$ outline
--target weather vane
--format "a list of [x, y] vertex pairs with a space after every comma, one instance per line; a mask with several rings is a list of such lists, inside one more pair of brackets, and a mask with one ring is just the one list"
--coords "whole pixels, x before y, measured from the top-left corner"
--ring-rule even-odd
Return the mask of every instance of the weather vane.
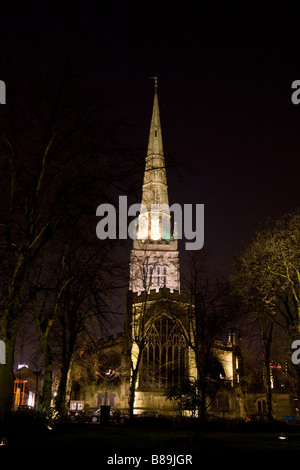
[[149, 77], [150, 79], [154, 79], [155, 83], [155, 87], [159, 86], [157, 84], [158, 77], [156, 76], [152, 76], [154, 77]]

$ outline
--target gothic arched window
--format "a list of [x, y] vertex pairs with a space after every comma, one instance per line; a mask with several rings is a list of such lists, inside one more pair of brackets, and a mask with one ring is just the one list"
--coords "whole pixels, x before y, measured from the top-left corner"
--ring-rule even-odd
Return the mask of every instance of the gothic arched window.
[[143, 279], [144, 283], [146, 283], [147, 277], [147, 266], [145, 265], [143, 265]]
[[166, 287], [167, 283], [167, 268], [165, 265], [163, 268], [163, 287]]
[[152, 286], [153, 280], [153, 267], [151, 264], [149, 267], [149, 275], [148, 286], [146, 287], [150, 288]]
[[160, 287], [160, 278], [161, 280], [160, 271], [160, 266], [157, 266], [156, 270], [157, 272], [157, 287]]
[[257, 403], [258, 412], [262, 413], [261, 412], [265, 413], [267, 409], [266, 400], [259, 400]]
[[185, 338], [176, 322], [175, 322], [164, 314], [152, 323], [147, 334], [148, 340], [147, 346], [144, 351], [140, 373], [139, 387], [143, 389], [166, 389], [175, 386], [180, 386], [183, 382], [186, 375], [187, 348]]

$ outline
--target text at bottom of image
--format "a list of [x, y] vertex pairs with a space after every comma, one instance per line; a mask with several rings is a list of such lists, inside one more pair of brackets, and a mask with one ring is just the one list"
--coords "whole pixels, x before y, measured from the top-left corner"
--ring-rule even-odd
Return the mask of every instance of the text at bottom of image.
[[130, 465], [137, 468], [143, 463], [154, 465], [167, 465], [171, 466], [192, 464], [192, 455], [185, 455], [181, 454], [177, 455], [171, 454], [153, 454], [148, 457], [134, 456], [121, 456], [117, 454], [113, 455], [108, 457], [107, 460], [107, 464], [112, 465]]

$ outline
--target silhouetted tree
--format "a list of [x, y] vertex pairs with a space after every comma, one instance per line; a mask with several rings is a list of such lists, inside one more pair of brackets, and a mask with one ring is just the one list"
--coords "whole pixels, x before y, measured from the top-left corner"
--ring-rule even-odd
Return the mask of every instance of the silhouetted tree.
[[[217, 340], [227, 339], [237, 313], [230, 306], [228, 283], [225, 279], [209, 271], [207, 261], [208, 253], [204, 250], [199, 252], [191, 252], [186, 255], [183, 284], [183, 288], [190, 294], [190, 306], [188, 312], [188, 326], [183, 332], [189, 347], [193, 352], [195, 358], [196, 374], [193, 390], [197, 391], [196, 403], [201, 420], [205, 420], [207, 409], [213, 396], [218, 388], [225, 382], [220, 379], [220, 373], [224, 376], [224, 372], [218, 354]], [[223, 379], [232, 380], [231, 376]]]
[[[1, 269], [0, 316], [1, 338], [6, 343], [6, 366], [0, 366], [0, 422], [4, 421], [8, 416], [12, 404], [14, 358], [16, 337], [24, 316], [29, 310], [38, 312], [34, 304], [46, 277], [49, 263], [56, 255], [60, 266], [69, 230], [76, 230], [76, 224], [86, 224], [86, 230], [95, 233], [95, 215], [97, 205], [104, 202], [113, 202], [116, 195], [116, 186], [120, 192], [127, 186], [132, 168], [128, 170], [129, 159], [124, 157], [126, 150], [119, 143], [118, 134], [121, 122], [114, 122], [109, 115], [109, 100], [89, 88], [82, 76], [82, 64], [80, 56], [83, 51], [78, 49], [78, 54], [61, 47], [52, 51], [53, 55], [50, 62], [41, 60], [38, 67], [27, 74], [16, 71], [15, 77], [22, 75], [22, 83], [10, 82], [14, 92], [1, 115], [0, 130], [0, 149], [1, 157], [0, 180], [2, 192], [2, 201], [0, 215], [0, 255]], [[53, 326], [55, 307], [51, 314], [36, 317], [42, 346], [47, 345], [47, 338]], [[43, 347], [45, 364], [51, 364], [45, 378], [49, 391], [52, 359], [47, 357], [50, 351]], [[62, 283], [60, 292], [53, 294], [57, 305], [64, 288]], [[49, 404], [49, 393], [44, 403]], [[48, 306], [43, 304], [45, 314]]]
[[[300, 216], [299, 211], [287, 214], [275, 220], [269, 220], [255, 233], [240, 257], [234, 260], [230, 277], [231, 288], [238, 296], [248, 314], [252, 316], [258, 327], [264, 354], [265, 379], [268, 399], [268, 413], [272, 416], [271, 384], [270, 369], [271, 351], [274, 327], [279, 325], [291, 340], [298, 337], [300, 324]], [[299, 369], [295, 368], [297, 374]]]

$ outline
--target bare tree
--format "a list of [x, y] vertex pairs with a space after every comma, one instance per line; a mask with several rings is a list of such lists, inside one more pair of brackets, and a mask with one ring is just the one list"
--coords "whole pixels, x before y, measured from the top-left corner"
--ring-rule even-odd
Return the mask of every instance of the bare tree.
[[279, 219], [267, 221], [254, 235], [240, 257], [233, 262], [230, 280], [233, 291], [238, 295], [245, 309], [254, 319], [259, 328], [260, 338], [264, 353], [265, 378], [268, 400], [268, 412], [272, 417], [271, 381], [270, 370], [271, 350], [274, 330], [275, 326], [280, 326], [289, 338], [293, 339], [298, 336], [300, 321], [299, 298], [300, 280], [300, 218], [299, 211], [285, 215]]
[[[22, 87], [15, 88], [15, 94], [6, 106], [0, 133], [2, 203], [0, 217], [0, 239], [1, 283], [3, 287], [0, 300], [1, 311], [0, 315], [1, 337], [6, 346], [6, 366], [0, 366], [0, 418], [2, 423], [10, 411], [13, 391], [15, 342], [23, 317], [29, 309], [34, 310], [34, 304], [39, 287], [35, 283], [43, 270], [43, 281], [49, 260], [56, 253], [57, 241], [69, 235], [67, 228], [89, 221], [86, 229], [95, 233], [95, 209], [99, 203], [114, 200], [116, 186], [124, 189], [130, 173], [125, 165], [117, 165], [117, 161], [129, 162], [123, 158], [125, 151], [123, 146], [119, 146], [116, 134], [120, 127], [119, 123], [114, 123], [106, 116], [107, 101], [82, 85], [76, 64], [78, 57], [73, 57], [67, 50], [67, 59], [60, 50], [51, 68], [52, 74], [50, 78], [41, 68], [36, 76], [23, 77]], [[48, 337], [54, 319], [45, 318], [45, 322], [39, 325], [42, 339]], [[52, 362], [46, 358], [48, 351], [44, 350], [46, 364]]]
[[129, 369], [130, 382], [129, 393], [129, 415], [131, 420], [134, 415], [134, 406], [135, 396], [138, 378], [143, 355], [148, 340], [146, 327], [147, 323], [147, 302], [153, 280], [153, 264], [150, 265], [149, 258], [145, 251], [145, 257], [135, 262], [135, 271], [131, 276], [131, 282], [135, 283], [135, 275], [141, 282], [143, 291], [140, 297], [139, 308], [136, 308], [133, 302], [134, 295], [132, 291], [129, 291], [127, 297], [127, 307], [125, 329], [125, 334], [124, 353], [129, 363], [123, 365], [123, 369], [124, 377], [126, 377], [126, 369]]
[[110, 293], [114, 288], [114, 283], [117, 279], [113, 274], [113, 257], [109, 251], [110, 244], [108, 244], [107, 250], [101, 249], [93, 250], [88, 257], [87, 245], [76, 253], [72, 252], [72, 261], [70, 264], [67, 277], [69, 281], [63, 293], [59, 308], [58, 319], [59, 326], [58, 331], [58, 337], [60, 345], [60, 381], [56, 401], [56, 407], [63, 412], [66, 401], [68, 386], [68, 378], [76, 348], [79, 346], [80, 340], [89, 325], [97, 316], [99, 326], [104, 325], [106, 316], [110, 313], [109, 302]]
[[188, 311], [187, 328], [183, 330], [187, 344], [195, 357], [196, 377], [189, 378], [193, 380], [187, 390], [193, 390], [198, 394], [195, 398], [200, 419], [205, 420], [207, 409], [218, 389], [234, 377], [224, 377], [224, 371], [218, 353], [218, 345], [217, 340], [227, 339], [234, 319], [234, 314], [230, 307], [228, 284], [226, 280], [210, 273], [207, 264], [208, 254], [204, 250], [200, 252], [192, 252], [187, 255], [185, 269], [184, 288], [189, 292], [190, 304]]

